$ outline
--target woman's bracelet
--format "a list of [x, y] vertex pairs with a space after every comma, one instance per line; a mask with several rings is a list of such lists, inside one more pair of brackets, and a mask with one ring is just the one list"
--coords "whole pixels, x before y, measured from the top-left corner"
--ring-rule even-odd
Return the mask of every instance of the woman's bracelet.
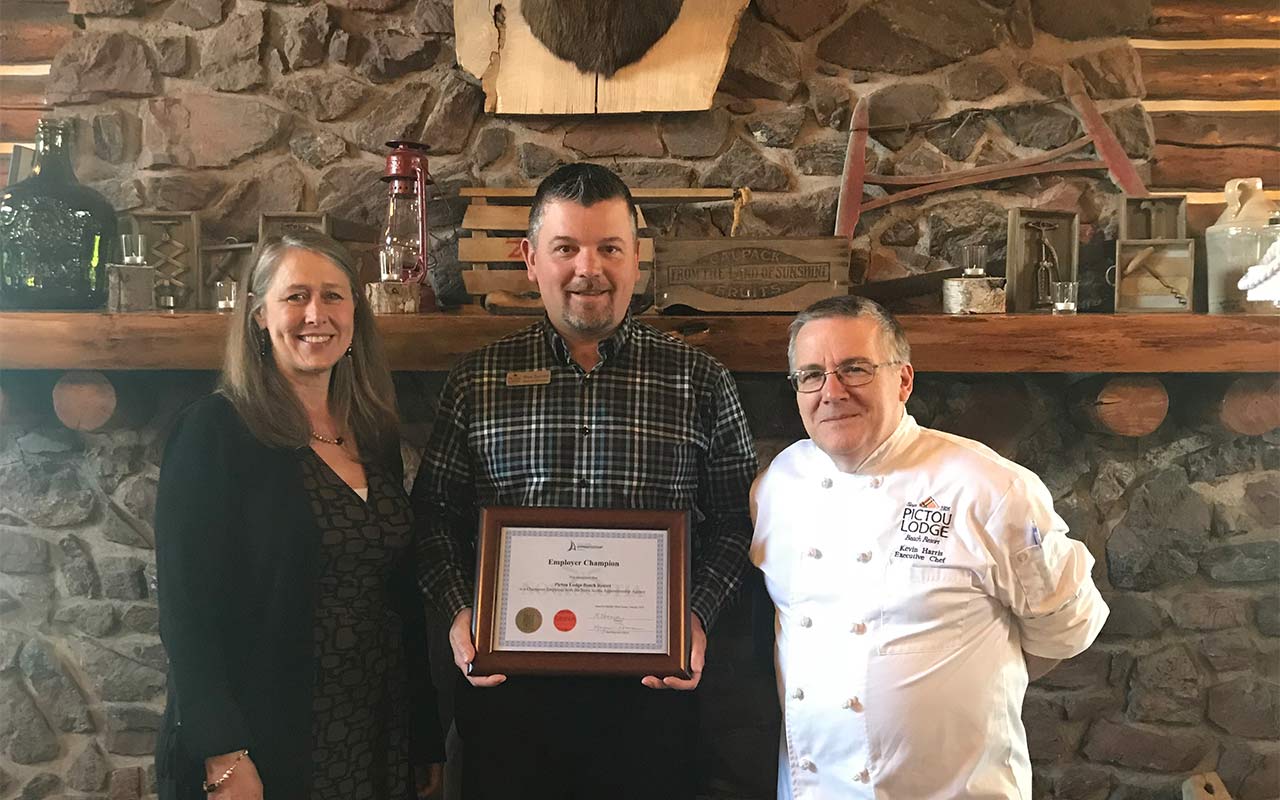
[[228, 779], [234, 772], [238, 765], [248, 754], [248, 749], [240, 751], [234, 760], [217, 780], [211, 783], [207, 781], [202, 781], [202, 789], [206, 794], [210, 794], [218, 790]]

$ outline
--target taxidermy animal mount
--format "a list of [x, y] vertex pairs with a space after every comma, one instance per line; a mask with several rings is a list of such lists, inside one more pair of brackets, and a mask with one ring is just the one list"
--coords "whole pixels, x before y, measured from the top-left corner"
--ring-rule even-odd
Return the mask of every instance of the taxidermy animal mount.
[[520, 9], [535, 37], [555, 55], [572, 63], [584, 73], [600, 73], [608, 77], [619, 69], [637, 61], [666, 33], [679, 15], [684, 0], [523, 0]]

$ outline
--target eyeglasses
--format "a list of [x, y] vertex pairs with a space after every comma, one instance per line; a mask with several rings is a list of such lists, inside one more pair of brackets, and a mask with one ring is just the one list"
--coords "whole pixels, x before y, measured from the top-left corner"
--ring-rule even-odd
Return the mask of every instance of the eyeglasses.
[[787, 378], [797, 393], [812, 393], [820, 391], [824, 386], [828, 375], [836, 375], [840, 383], [847, 388], [856, 388], [870, 383], [874, 378], [878, 369], [882, 367], [897, 365], [903, 362], [896, 360], [877, 364], [863, 361], [857, 361], [845, 363], [830, 371], [812, 369], [798, 370], [787, 374]]

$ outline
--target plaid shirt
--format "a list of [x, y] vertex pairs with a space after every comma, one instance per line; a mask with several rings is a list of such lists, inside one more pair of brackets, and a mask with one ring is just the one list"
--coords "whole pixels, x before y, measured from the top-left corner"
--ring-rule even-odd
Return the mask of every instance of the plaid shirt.
[[[450, 619], [473, 603], [475, 547], [480, 508], [494, 505], [690, 510], [692, 525], [692, 607], [708, 629], [742, 577], [752, 536], [747, 497], [758, 464], [735, 384], [727, 370], [708, 355], [629, 317], [598, 347], [601, 361], [587, 373], [570, 356], [569, 348], [547, 319], [463, 357], [447, 377], [433, 429], [411, 496], [420, 527], [419, 578], [422, 589]], [[508, 373], [548, 369], [549, 385], [507, 386]]]

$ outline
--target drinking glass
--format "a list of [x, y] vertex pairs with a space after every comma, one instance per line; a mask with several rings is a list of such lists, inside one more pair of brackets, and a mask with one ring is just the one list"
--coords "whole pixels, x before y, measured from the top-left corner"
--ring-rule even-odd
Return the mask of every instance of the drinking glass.
[[1077, 309], [1078, 281], [1054, 281], [1051, 285], [1051, 295], [1053, 307], [1053, 314], [1071, 315], [1076, 313]]

